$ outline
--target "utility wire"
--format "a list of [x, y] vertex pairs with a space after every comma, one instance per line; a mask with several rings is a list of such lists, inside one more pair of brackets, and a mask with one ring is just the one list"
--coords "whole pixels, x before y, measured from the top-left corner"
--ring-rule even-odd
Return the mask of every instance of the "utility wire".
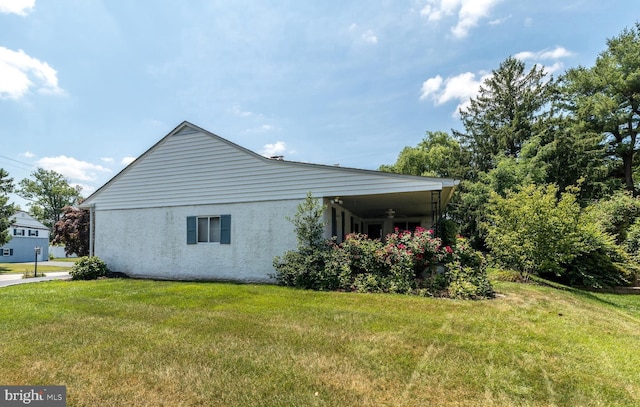
[[10, 165], [20, 169], [27, 170], [31, 170], [34, 166], [34, 165], [17, 160], [7, 157], [3, 155], [0, 155], [0, 159], [11, 161], [12, 162], [6, 162], [7, 165]]

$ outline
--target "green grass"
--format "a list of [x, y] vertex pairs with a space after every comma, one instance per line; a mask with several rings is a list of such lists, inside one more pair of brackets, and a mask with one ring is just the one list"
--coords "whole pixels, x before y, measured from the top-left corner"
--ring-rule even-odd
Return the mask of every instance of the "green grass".
[[74, 263], [80, 259], [77, 257], [64, 257], [62, 258], [54, 258], [50, 261], [61, 262], [65, 262]]
[[[0, 263], [0, 275], [5, 274], [24, 274], [25, 272], [29, 272], [33, 274], [34, 268], [34, 264], [14, 263]], [[73, 264], [69, 264], [69, 266], [50, 266], [39, 262], [37, 267], [38, 273], [42, 272], [57, 271], [61, 271], [70, 270]]]
[[640, 406], [640, 296], [618, 296], [511, 283], [496, 283], [501, 296], [495, 300], [470, 302], [391, 295], [310, 292], [275, 286], [121, 280], [46, 282], [0, 289], [0, 376], [4, 385], [67, 385], [68, 406], [517, 406]]

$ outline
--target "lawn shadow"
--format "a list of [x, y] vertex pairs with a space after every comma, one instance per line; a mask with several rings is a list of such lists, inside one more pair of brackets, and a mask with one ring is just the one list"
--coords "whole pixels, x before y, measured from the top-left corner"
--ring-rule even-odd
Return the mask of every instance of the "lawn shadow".
[[620, 304], [606, 299], [594, 294], [610, 294], [618, 296], [629, 295], [636, 295], [640, 294], [639, 290], [637, 294], [633, 293], [616, 291], [615, 288], [598, 289], [586, 287], [574, 287], [563, 285], [563, 284], [540, 278], [540, 277], [531, 278], [535, 283], [553, 288], [559, 290], [571, 293], [582, 298], [591, 300], [608, 305], [620, 310], [624, 310], [628, 311], [628, 309]]

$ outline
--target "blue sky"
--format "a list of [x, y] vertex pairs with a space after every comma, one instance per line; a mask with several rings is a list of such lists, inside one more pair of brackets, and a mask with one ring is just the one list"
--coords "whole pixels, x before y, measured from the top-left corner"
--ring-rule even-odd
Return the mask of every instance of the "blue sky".
[[259, 154], [282, 155], [291, 160], [372, 169], [394, 162], [404, 145], [415, 146], [428, 131], [462, 129], [456, 110], [474, 96], [480, 82], [508, 56], [517, 56], [530, 66], [541, 64], [555, 77], [570, 67], [592, 66], [598, 54], [606, 49], [606, 40], [636, 23], [635, 1], [555, 0], [509, 0], [227, 1], [203, 0], [171, 1], [43, 0], [0, 0], [0, 164], [17, 183], [39, 167], [59, 171], [88, 196], [185, 119]]

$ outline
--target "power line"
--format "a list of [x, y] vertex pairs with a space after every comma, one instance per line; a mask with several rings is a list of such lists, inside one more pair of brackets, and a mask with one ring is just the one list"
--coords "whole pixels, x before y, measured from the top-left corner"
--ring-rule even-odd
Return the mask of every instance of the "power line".
[[[3, 155], [0, 155], [0, 159], [11, 161], [12, 162], [6, 162], [6, 164], [23, 170], [28, 170], [33, 169], [34, 165], [10, 158]], [[22, 166], [24, 167], [19, 167]]]

